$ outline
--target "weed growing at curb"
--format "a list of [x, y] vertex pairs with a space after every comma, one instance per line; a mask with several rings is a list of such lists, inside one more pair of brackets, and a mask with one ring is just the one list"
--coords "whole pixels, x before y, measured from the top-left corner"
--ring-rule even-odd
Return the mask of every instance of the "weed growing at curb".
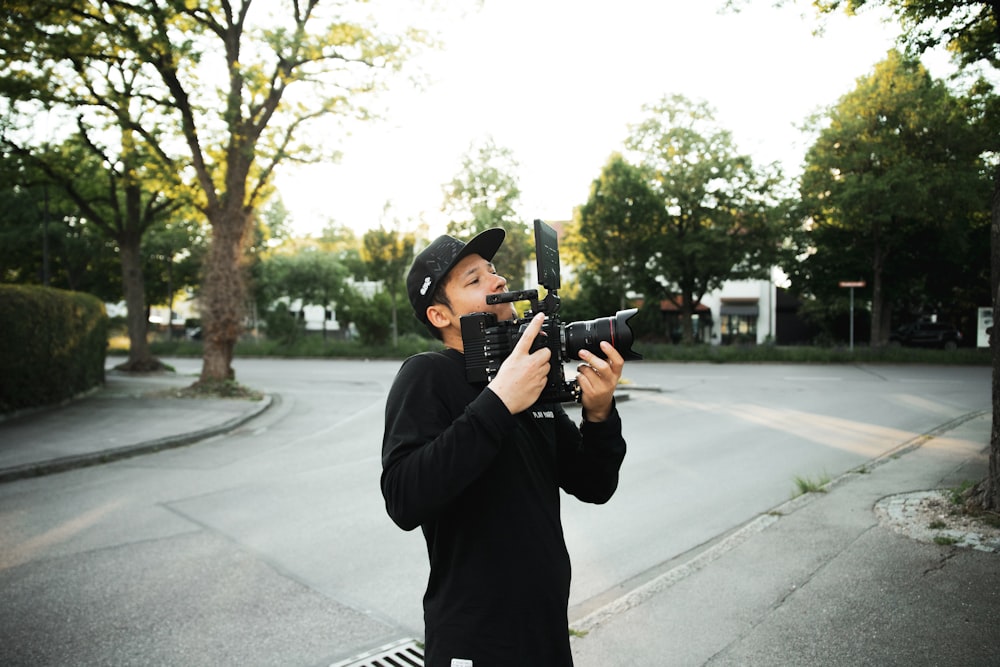
[[957, 487], [950, 490], [949, 497], [952, 504], [957, 506], [965, 504], [965, 494], [970, 488], [974, 486], [973, 482], [965, 480]]
[[809, 493], [826, 493], [825, 487], [831, 480], [828, 474], [825, 473], [814, 480], [807, 477], [799, 476], [795, 476], [794, 481], [798, 492], [792, 495], [795, 497]]

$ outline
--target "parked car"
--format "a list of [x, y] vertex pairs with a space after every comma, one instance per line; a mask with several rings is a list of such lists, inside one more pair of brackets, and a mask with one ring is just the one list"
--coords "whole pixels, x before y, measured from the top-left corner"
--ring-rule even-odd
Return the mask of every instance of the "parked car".
[[954, 326], [949, 324], [932, 322], [918, 322], [902, 326], [890, 335], [889, 343], [907, 346], [934, 347], [950, 350], [959, 346], [963, 339], [961, 332]]

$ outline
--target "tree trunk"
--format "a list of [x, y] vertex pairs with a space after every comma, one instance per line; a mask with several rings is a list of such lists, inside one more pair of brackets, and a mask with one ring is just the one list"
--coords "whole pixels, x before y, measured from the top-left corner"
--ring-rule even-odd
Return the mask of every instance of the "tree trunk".
[[[988, 471], [987, 478], [980, 483], [979, 503], [984, 510], [1000, 511], [1000, 336], [994, 323], [994, 332], [989, 336], [992, 362], [992, 422]], [[991, 291], [993, 298], [993, 323], [997, 322], [1000, 315], [1000, 166], [994, 172], [994, 189], [991, 204]]]
[[232, 363], [234, 348], [243, 330], [243, 305], [246, 286], [243, 271], [243, 241], [249, 218], [248, 213], [240, 208], [232, 207], [210, 217], [212, 233], [208, 255], [206, 259], [201, 310], [203, 329], [203, 365], [199, 383], [213, 384], [235, 379]]
[[144, 285], [140, 248], [140, 240], [138, 236], [125, 235], [118, 239], [124, 293], [127, 310], [127, 325], [129, 340], [129, 352], [127, 362], [116, 367], [117, 369], [130, 372], [149, 372], [161, 369], [163, 364], [150, 354], [147, 338], [147, 306], [145, 298]]
[[887, 322], [888, 318], [886, 302], [883, 292], [883, 277], [884, 255], [876, 233], [872, 263], [872, 295], [870, 333], [870, 346], [875, 347], [884, 346], [888, 341], [888, 327]]
[[693, 332], [693, 316], [694, 310], [693, 295], [692, 290], [682, 289], [682, 306], [681, 310], [682, 322], [682, 342], [686, 345], [690, 345], [694, 343]]

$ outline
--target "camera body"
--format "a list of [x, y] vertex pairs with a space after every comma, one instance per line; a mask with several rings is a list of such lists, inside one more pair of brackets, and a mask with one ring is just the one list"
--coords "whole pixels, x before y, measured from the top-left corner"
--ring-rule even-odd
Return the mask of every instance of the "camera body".
[[581, 391], [577, 381], [566, 381], [563, 363], [571, 359], [579, 359], [579, 352], [584, 349], [604, 358], [599, 342], [607, 340], [628, 361], [642, 358], [630, 349], [634, 337], [627, 321], [636, 313], [636, 309], [621, 310], [614, 316], [586, 321], [563, 324], [559, 317], [560, 300], [558, 295], [560, 272], [557, 235], [554, 229], [540, 220], [534, 220], [536, 260], [540, 285], [546, 290], [542, 299], [536, 289], [487, 295], [487, 304], [527, 301], [531, 304], [524, 318], [499, 321], [495, 314], [483, 312], [464, 315], [460, 319], [468, 382], [488, 383], [495, 377], [501, 365], [520, 340], [532, 317], [538, 313], [546, 313], [545, 321], [531, 348], [532, 352], [547, 346], [551, 351], [550, 368], [547, 381], [538, 403], [580, 401]]

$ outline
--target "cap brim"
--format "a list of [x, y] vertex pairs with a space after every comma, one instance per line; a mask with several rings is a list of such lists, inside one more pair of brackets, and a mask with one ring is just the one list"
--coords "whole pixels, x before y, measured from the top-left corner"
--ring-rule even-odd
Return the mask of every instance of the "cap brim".
[[469, 241], [450, 264], [449, 271], [463, 258], [473, 254], [477, 254], [488, 261], [492, 261], [496, 253], [504, 241], [506, 233], [504, 229], [500, 228], [491, 228], [482, 232]]

